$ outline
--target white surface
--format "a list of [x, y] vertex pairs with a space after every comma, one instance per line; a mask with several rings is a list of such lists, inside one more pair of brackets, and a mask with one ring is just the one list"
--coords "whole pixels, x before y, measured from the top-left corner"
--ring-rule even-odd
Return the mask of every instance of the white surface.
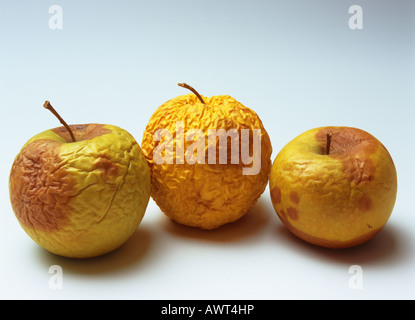
[[[0, 59], [1, 154], [0, 161], [0, 299], [292, 299], [415, 299], [415, 219], [413, 203], [414, 187], [414, 49], [414, 9], [412, 1], [358, 1], [364, 9], [364, 30], [348, 29], [349, 1], [155, 1], [149, 2], [127, 1], [102, 4], [97, 1], [57, 1], [63, 7], [64, 21], [63, 30], [49, 30], [48, 25], [50, 3], [46, 1], [2, 1], [0, 5], [0, 35], [2, 45]], [[186, 228], [169, 221], [151, 199], [144, 219], [134, 236], [121, 249], [102, 257], [85, 260], [74, 260], [55, 256], [38, 247], [21, 229], [11, 209], [8, 193], [8, 174], [14, 158], [24, 143], [36, 133], [60, 124], [41, 106], [48, 98], [69, 123], [110, 123], [127, 129], [140, 142], [146, 124], [153, 111], [163, 102], [185, 92], [176, 82], [187, 82], [205, 96], [229, 94], [259, 113], [271, 138], [275, 156], [287, 142], [307, 129], [327, 125], [355, 126], [370, 132], [382, 141], [391, 153], [398, 171], [398, 199], [389, 224], [375, 239], [360, 247], [339, 251], [327, 250], [309, 245], [291, 235], [283, 226], [274, 212], [267, 189], [251, 213], [238, 222], [210, 232]], [[63, 289], [54, 291], [49, 287], [50, 265], [60, 265], [63, 270]], [[355, 291], [349, 287], [350, 265], [361, 265], [363, 272], [363, 288]]]

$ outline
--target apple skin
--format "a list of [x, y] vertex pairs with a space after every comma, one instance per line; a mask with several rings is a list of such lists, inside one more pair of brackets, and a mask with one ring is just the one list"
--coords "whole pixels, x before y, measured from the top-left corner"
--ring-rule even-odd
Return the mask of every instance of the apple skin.
[[[176, 97], [164, 103], [153, 113], [146, 127], [141, 145], [150, 167], [152, 179], [152, 185], [151, 196], [165, 215], [180, 224], [205, 230], [212, 230], [237, 221], [250, 211], [267, 187], [271, 164], [272, 145], [269, 137], [258, 115], [253, 111], [232, 97], [227, 95], [207, 97], [203, 96], [204, 104], [193, 93]], [[244, 163], [240, 160], [237, 165], [231, 163], [230, 151], [226, 164], [219, 164], [219, 146], [215, 164], [208, 164], [208, 149], [206, 149], [205, 163], [190, 164], [185, 160], [183, 164], [171, 163], [157, 164], [154, 158], [154, 151], [159, 142], [154, 139], [156, 130], [165, 129], [174, 134], [173, 146], [177, 144], [176, 125], [177, 121], [182, 121], [186, 124], [184, 131], [195, 129], [202, 130], [208, 142], [209, 129], [222, 129], [226, 131], [237, 129], [241, 138], [240, 129], [251, 129], [250, 138], [254, 129], [259, 129], [261, 133], [260, 148], [257, 156], [260, 169], [257, 174], [243, 175], [244, 169], [253, 165]], [[177, 155], [175, 150], [172, 154], [166, 152], [166, 156], [175, 161]], [[251, 138], [248, 146], [242, 146], [242, 139], [240, 151], [244, 147], [253, 150], [253, 143]], [[186, 150], [193, 141], [185, 141], [184, 150]], [[231, 150], [229, 143], [226, 151]]]
[[[397, 174], [393, 160], [385, 146], [375, 137], [360, 129], [349, 127], [321, 127], [309, 130], [301, 134], [288, 143], [279, 153], [275, 159], [271, 170], [269, 187], [274, 208], [279, 218], [292, 233], [307, 242], [327, 248], [346, 248], [356, 246], [364, 243], [379, 233], [386, 224], [393, 210], [397, 193]], [[327, 134], [332, 133], [329, 155], [325, 154]]]
[[39, 245], [52, 253], [73, 258], [85, 258], [97, 256], [107, 253], [119, 247], [133, 234], [143, 218], [150, 195], [150, 172], [146, 161], [138, 144], [128, 132], [116, 126], [99, 124], [70, 125], [77, 141], [73, 143], [66, 128], [60, 127], [42, 132], [29, 140], [23, 147], [15, 159], [10, 172], [9, 183], [10, 200], [14, 213], [25, 232]]

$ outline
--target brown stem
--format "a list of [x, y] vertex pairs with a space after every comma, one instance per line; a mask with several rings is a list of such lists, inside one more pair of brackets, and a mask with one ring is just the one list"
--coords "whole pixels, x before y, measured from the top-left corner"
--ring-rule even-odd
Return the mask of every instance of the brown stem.
[[327, 133], [326, 138], [326, 153], [324, 154], [329, 155], [330, 151], [330, 147], [331, 143], [332, 133]]
[[45, 101], [44, 105], [43, 106], [50, 111], [57, 117], [61, 124], [63, 124], [68, 131], [71, 137], [73, 142], [76, 142], [74, 135], [72, 131], [68, 125], [67, 124], [56, 111], [52, 106], [49, 101]]
[[178, 85], [184, 88], [188, 89], [194, 93], [203, 104], [205, 104], [204, 100], [203, 99], [199, 93], [192, 87], [185, 83], [178, 83]]

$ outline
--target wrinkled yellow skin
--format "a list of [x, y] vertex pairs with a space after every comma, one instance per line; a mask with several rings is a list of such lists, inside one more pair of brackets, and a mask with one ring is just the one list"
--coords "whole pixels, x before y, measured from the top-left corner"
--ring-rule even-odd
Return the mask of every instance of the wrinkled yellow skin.
[[103, 125], [103, 134], [86, 140], [70, 143], [51, 130], [40, 133], [28, 141], [16, 158], [10, 174], [10, 194], [12, 206], [19, 221], [26, 233], [40, 246], [53, 253], [67, 257], [84, 258], [98, 256], [109, 252], [121, 246], [136, 230], [144, 215], [150, 196], [150, 172], [146, 161], [138, 144], [128, 132], [115, 126]]
[[[270, 176], [270, 186], [271, 198], [275, 209], [282, 222], [298, 237], [313, 244], [330, 248], [345, 248], [361, 244], [372, 238], [385, 226], [392, 212], [395, 202], [397, 190], [397, 178], [395, 166], [386, 148], [374, 137], [357, 129], [343, 127], [314, 128], [300, 135], [287, 144], [279, 153], [274, 161]], [[324, 131], [331, 132], [347, 132], [346, 136], [351, 136], [365, 144], [362, 148], [355, 146], [344, 139], [332, 141], [331, 155], [324, 154], [325, 144], [323, 140], [318, 141], [315, 136]]]
[[[201, 103], [195, 95], [187, 94], [168, 101], [158, 108], [150, 119], [143, 136], [142, 148], [150, 166], [152, 178], [152, 197], [166, 215], [180, 224], [205, 229], [214, 229], [231, 222], [238, 220], [250, 210], [263, 192], [268, 182], [271, 163], [270, 157], [272, 152], [271, 143], [261, 121], [256, 113], [229, 96], [202, 97], [206, 104]], [[207, 160], [203, 163], [190, 164], [185, 160], [183, 164], [169, 163], [158, 164], [154, 161], [153, 154], [156, 147], [160, 142], [154, 140], [154, 133], [159, 129], [167, 129], [174, 134], [173, 141], [174, 149], [173, 153], [165, 152], [166, 159], [176, 159], [176, 121], [183, 121], [186, 133], [189, 129], [201, 129], [204, 133], [207, 142], [208, 129], [255, 129], [261, 129], [261, 169], [257, 175], [242, 175], [242, 169], [244, 165], [241, 161], [237, 164], [230, 164], [230, 160], [225, 164], [209, 164]], [[183, 150], [186, 150], [194, 141], [185, 141]], [[208, 160], [206, 141], [204, 152]]]

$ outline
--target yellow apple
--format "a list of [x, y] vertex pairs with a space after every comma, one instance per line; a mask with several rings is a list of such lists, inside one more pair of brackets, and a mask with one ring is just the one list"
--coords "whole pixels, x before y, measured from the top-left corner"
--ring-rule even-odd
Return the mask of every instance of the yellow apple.
[[[26, 233], [40, 246], [53, 253], [67, 257], [82, 258], [93, 257], [107, 253], [121, 246], [135, 231], [143, 218], [150, 195], [150, 172], [146, 161], [137, 142], [127, 131], [116, 126], [103, 124], [68, 125], [61, 121], [66, 126], [47, 130], [31, 138], [23, 147], [15, 159], [10, 172], [9, 185], [11, 205], [20, 224]], [[44, 107], [52, 108], [47, 101]]]
[[386, 224], [393, 210], [397, 192], [397, 173], [391, 156], [383, 144], [371, 134], [360, 129], [349, 127], [321, 127], [306, 131], [289, 142], [279, 153], [272, 164], [269, 184], [272, 203], [278, 216], [287, 228], [296, 236], [308, 242], [319, 246], [331, 248], [346, 248], [362, 244], [375, 236]]
[[156, 110], [151, 117], [143, 135], [142, 146], [143, 152], [149, 163], [152, 179], [151, 196], [163, 212], [174, 221], [187, 226], [210, 230], [238, 220], [252, 208], [266, 188], [270, 172], [272, 147], [269, 137], [258, 115], [252, 110], [228, 95], [205, 97], [186, 84], [178, 84], [194, 92], [167, 101]]

